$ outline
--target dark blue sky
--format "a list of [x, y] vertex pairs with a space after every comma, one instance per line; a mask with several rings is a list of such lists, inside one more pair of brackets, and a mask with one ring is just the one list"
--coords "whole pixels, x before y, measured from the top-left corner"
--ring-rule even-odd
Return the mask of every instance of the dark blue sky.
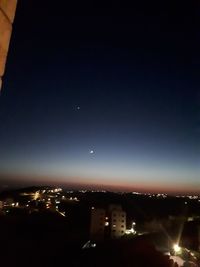
[[52, 1], [29, 1], [21, 0], [18, 6], [2, 93], [0, 99], [0, 169], [1, 185], [22, 183], [43, 183], [64, 184], [74, 186], [91, 186], [120, 189], [154, 191], [200, 191], [199, 166], [199, 136], [200, 132], [199, 101], [200, 94], [199, 67], [200, 54], [199, 15], [199, 6], [193, 1], [186, 5], [176, 1], [171, 5], [167, 2], [149, 4], [148, 1], [133, 4], [116, 1], [105, 5], [96, 1], [85, 2], [79, 1], [73, 4], [67, 4], [63, 0], [58, 6], [54, 6]]

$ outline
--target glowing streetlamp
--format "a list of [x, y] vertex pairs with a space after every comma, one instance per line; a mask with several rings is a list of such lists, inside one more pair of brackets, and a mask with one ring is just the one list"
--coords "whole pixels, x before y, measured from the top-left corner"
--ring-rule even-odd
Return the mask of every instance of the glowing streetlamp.
[[181, 248], [178, 244], [174, 244], [173, 247], [175, 253], [180, 253], [181, 252]]

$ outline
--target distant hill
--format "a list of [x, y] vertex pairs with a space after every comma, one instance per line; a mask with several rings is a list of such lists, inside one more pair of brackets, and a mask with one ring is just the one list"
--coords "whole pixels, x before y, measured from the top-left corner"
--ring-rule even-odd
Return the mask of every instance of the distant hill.
[[5, 190], [1, 192], [0, 193], [0, 199], [10, 197], [15, 197], [19, 195], [19, 194], [26, 193], [33, 193], [39, 190], [41, 190], [50, 189], [54, 187], [46, 186], [31, 186], [29, 187], [21, 188], [19, 189]]

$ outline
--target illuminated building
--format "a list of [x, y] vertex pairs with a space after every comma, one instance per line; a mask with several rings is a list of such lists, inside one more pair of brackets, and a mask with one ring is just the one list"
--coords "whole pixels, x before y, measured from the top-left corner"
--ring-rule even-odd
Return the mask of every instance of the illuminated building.
[[91, 220], [90, 231], [91, 239], [94, 240], [101, 240], [105, 238], [117, 239], [118, 238], [122, 237], [126, 232], [126, 212], [122, 210], [122, 207], [117, 205], [110, 205], [107, 210], [103, 209], [100, 209], [92, 207], [91, 212]]
[[110, 235], [112, 239], [118, 238], [122, 237], [125, 233], [126, 229], [126, 212], [123, 211], [121, 206], [114, 205], [110, 205], [109, 209], [110, 217]]
[[17, 0], [0, 0], [0, 90], [1, 88], [2, 80], [5, 70], [6, 61], [9, 48], [9, 46], [12, 30], [12, 25], [14, 18], [17, 2]]

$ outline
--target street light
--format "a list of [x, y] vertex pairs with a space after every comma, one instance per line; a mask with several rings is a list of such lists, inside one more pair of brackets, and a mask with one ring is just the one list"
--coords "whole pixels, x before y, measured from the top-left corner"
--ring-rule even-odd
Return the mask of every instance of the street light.
[[181, 252], [181, 248], [178, 244], [175, 244], [174, 243], [173, 248], [175, 252], [176, 253], [180, 253]]

